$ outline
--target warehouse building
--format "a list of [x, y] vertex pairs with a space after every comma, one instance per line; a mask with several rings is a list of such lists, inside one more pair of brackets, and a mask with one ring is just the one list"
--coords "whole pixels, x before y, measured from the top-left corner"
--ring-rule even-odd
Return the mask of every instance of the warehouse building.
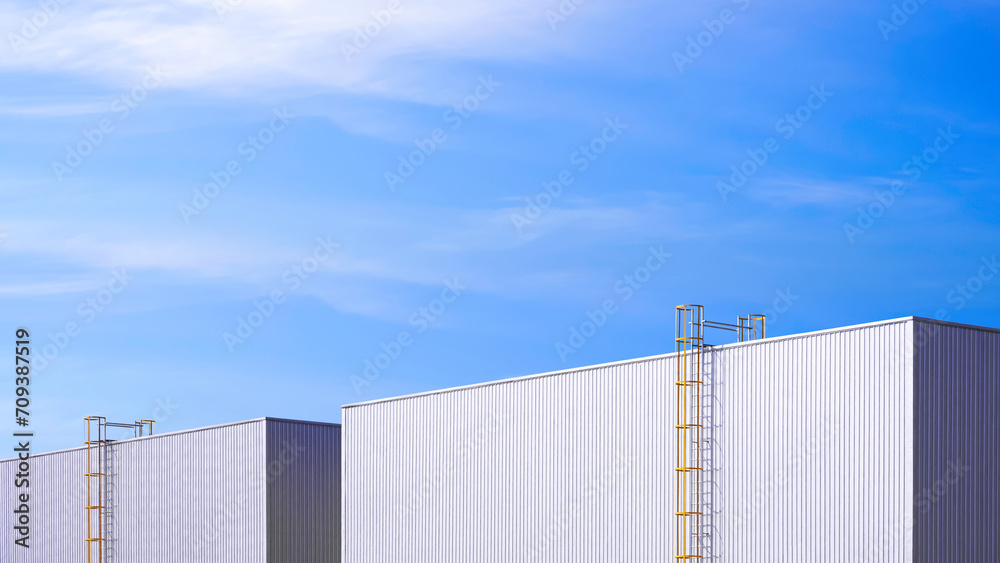
[[[30, 456], [30, 548], [25, 549], [8, 540], [0, 548], [0, 560], [5, 562], [38, 563], [89, 561], [93, 563], [338, 563], [340, 548], [340, 425], [267, 418], [248, 421], [101, 443]], [[18, 464], [17, 459], [0, 461], [0, 474], [5, 492], [0, 501], [5, 538], [14, 533], [17, 504], [13, 485]], [[96, 431], [88, 441], [97, 442]]]
[[717, 346], [678, 346], [681, 352], [344, 406], [344, 563], [664, 562], [684, 558], [751, 563], [776, 562], [997, 563], [1000, 555], [1000, 330], [911, 317], [833, 330]]
[[[653, 563], [681, 558], [738, 562], [997, 563], [1000, 552], [1000, 330], [912, 317], [780, 338], [759, 338], [753, 316], [740, 320], [738, 331], [753, 329], [746, 342], [712, 346], [702, 329], [714, 326], [699, 315], [680, 324], [674, 353], [344, 406], [343, 445], [340, 425], [269, 418], [122, 440], [88, 437], [89, 446], [31, 456], [31, 549], [3, 542], [0, 560], [27, 563], [88, 560], [92, 563], [170, 562], [201, 563], [423, 563], [578, 562]], [[17, 497], [6, 493], [0, 500], [2, 526], [9, 534], [16, 524]], [[2, 460], [0, 478], [12, 484], [19, 460]]]

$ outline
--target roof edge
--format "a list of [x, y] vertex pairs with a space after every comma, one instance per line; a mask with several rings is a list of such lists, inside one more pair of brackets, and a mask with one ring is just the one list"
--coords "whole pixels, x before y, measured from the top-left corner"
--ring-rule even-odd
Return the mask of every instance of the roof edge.
[[982, 332], [995, 333], [1000, 334], [1000, 328], [996, 328], [957, 322], [923, 317], [912, 317], [916, 322], [946, 326]]
[[[475, 388], [559, 375], [585, 370], [632, 364], [668, 358], [677, 355], [676, 351], [662, 354], [576, 367], [530, 375], [520, 376], [441, 389], [421, 392], [342, 405], [342, 409], [346, 409], [439, 394], [455, 392]], [[746, 346], [755, 346], [763, 344], [836, 333], [893, 324], [897, 324], [916, 321], [918, 317], [909, 316], [898, 318], [794, 334], [742, 342], [713, 346], [713, 349], [721, 350]]]
[[274, 422], [280, 422], [307, 425], [311, 425], [335, 427], [341, 427], [342, 423], [335, 423], [294, 419], [274, 417], [263, 417], [263, 420]]
[[[330, 423], [290, 419], [270, 417], [261, 417], [252, 419], [179, 430], [164, 433], [132, 438], [128, 438], [114, 441], [117, 444], [146, 440], [197, 432], [212, 430], [227, 427], [268, 421], [276, 422], [341, 427], [340, 423]], [[86, 446], [76, 446], [78, 447], [66, 448], [31, 454], [31, 458], [76, 451], [86, 449]], [[18, 460], [18, 458], [2, 458], [0, 463]]]

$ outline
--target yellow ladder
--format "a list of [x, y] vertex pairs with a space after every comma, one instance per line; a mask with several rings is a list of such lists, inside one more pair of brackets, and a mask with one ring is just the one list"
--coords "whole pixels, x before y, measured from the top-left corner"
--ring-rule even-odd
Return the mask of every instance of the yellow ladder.
[[701, 404], [703, 379], [701, 355], [704, 344], [704, 308], [699, 305], [682, 305], [677, 307], [677, 330], [675, 340], [678, 355], [676, 361], [677, 418], [675, 426], [677, 438], [676, 477], [676, 546], [676, 559], [702, 559], [700, 496], [701, 474], [704, 469], [702, 462], [701, 434], [703, 426], [701, 418]]
[[[85, 442], [87, 451], [86, 486], [87, 535], [85, 539], [87, 550], [87, 563], [103, 562], [103, 544], [105, 540], [103, 527], [104, 513], [103, 495], [105, 474], [103, 470], [102, 457], [107, 439], [105, 426], [106, 418], [98, 416], [89, 416], [85, 418], [87, 426], [87, 438]], [[95, 546], [97, 557], [93, 558]]]
[[109, 447], [112, 441], [108, 436], [108, 427], [128, 428], [133, 430], [133, 437], [140, 437], [153, 434], [153, 425], [156, 421], [145, 419], [128, 423], [108, 422], [106, 418], [101, 416], [88, 416], [84, 418], [87, 426], [86, 453], [87, 457], [85, 474], [86, 484], [86, 503], [84, 508], [87, 512], [86, 545], [88, 563], [104, 563], [110, 559], [108, 544], [113, 531], [112, 522], [113, 515], [109, 472], [113, 455]]
[[713, 502], [716, 466], [713, 454], [715, 446], [714, 431], [718, 406], [714, 403], [716, 374], [708, 367], [707, 360], [711, 360], [710, 346], [705, 339], [705, 328], [736, 332], [738, 343], [765, 338], [765, 316], [757, 314], [739, 317], [736, 325], [705, 320], [703, 306], [688, 304], [676, 306], [675, 344], [676, 348], [676, 459], [675, 560], [718, 558], [713, 540], [715, 507]]

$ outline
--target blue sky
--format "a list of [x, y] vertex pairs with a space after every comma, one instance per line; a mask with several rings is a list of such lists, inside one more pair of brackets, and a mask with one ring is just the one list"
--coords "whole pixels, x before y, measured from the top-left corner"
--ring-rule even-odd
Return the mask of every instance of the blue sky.
[[[671, 351], [675, 304], [704, 303], [709, 317], [731, 322], [737, 314], [768, 312], [771, 334], [786, 334], [911, 315], [998, 326], [1000, 276], [993, 278], [1000, 247], [1000, 133], [997, 2], [792, 2], [506, 1], [344, 2], [249, 0], [58, 3], [31, 2], [0, 2], [0, 323], [13, 344], [15, 328], [30, 328], [37, 361], [32, 390], [36, 450], [78, 445], [88, 413], [121, 420], [157, 418], [161, 432], [263, 416], [339, 421], [341, 404]], [[570, 338], [593, 317], [601, 325], [585, 338]], [[0, 397], [5, 413], [14, 407], [10, 387]]]

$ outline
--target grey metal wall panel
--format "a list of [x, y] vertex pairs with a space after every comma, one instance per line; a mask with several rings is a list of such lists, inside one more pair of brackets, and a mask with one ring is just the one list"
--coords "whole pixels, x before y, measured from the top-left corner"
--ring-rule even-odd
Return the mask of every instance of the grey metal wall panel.
[[[344, 407], [344, 562], [449, 563], [530, 561], [559, 562], [660, 562], [674, 559], [674, 357], [669, 355]], [[714, 559], [735, 562], [839, 562], [856, 559], [868, 549], [878, 549], [877, 562], [910, 563], [912, 555], [905, 536], [885, 536], [895, 519], [912, 511], [912, 362], [906, 350], [912, 323], [903, 320], [837, 331], [723, 347], [711, 355], [717, 447], [714, 476], [717, 482]]]
[[1000, 411], [1000, 331], [951, 326], [927, 321], [917, 321], [915, 342], [916, 368], [916, 485], [915, 530], [917, 563], [933, 563], [939, 561], [961, 561], [971, 563], [994, 563], [1000, 560]]
[[[85, 452], [81, 450], [69, 450], [55, 454], [34, 456], [30, 460], [30, 486], [27, 490], [30, 497], [30, 549], [25, 549], [13, 544], [14, 527], [15, 492], [14, 477], [17, 472], [17, 462], [13, 460], [0, 461], [0, 479], [3, 484], [0, 500], [0, 525], [2, 541], [0, 545], [0, 562], [47, 563], [57, 561], [79, 561], [81, 556], [85, 554], [83, 541], [86, 524], [84, 506], [85, 493], [83, 475], [86, 464]], [[80, 476], [74, 480], [65, 479], [70, 474]], [[67, 534], [68, 529], [74, 533]]]
[[265, 513], [264, 420], [217, 427], [206, 431], [177, 433], [125, 442], [119, 446], [118, 503], [118, 556], [111, 563], [127, 563], [143, 561], [184, 561], [242, 563], [265, 563]]
[[[265, 563], [265, 432], [263, 419], [248, 422], [116, 442], [113, 447], [112, 495], [113, 530], [109, 535], [109, 561], [117, 563], [176, 561], [214, 563]], [[33, 547], [28, 550], [16, 548], [6, 540], [0, 549], [3, 561], [34, 563], [85, 560], [85, 493], [85, 450], [75, 449], [32, 457], [32, 481]], [[4, 494], [0, 500], [0, 523], [5, 531], [12, 529], [12, 495]], [[7, 484], [14, 473], [15, 461], [0, 461], [0, 475]]]
[[340, 425], [296, 422], [267, 419], [267, 543], [268, 563], [340, 563], [340, 444], [341, 434]]

